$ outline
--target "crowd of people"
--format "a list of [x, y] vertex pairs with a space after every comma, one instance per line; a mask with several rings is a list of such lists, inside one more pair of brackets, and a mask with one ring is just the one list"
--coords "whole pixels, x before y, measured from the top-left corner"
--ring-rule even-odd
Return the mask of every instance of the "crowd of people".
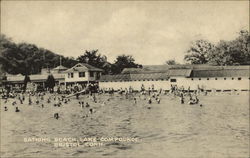
[[[153, 104], [161, 104], [161, 95], [167, 95], [172, 96], [175, 98], [179, 98], [181, 104], [198, 105], [202, 107], [198, 98], [199, 93], [196, 91], [184, 90], [184, 87], [177, 87], [176, 85], [172, 85], [169, 91], [161, 89], [155, 89], [154, 85], [146, 88], [142, 83], [140, 91], [135, 91], [132, 87], [126, 88], [121, 88], [117, 90], [110, 88], [100, 89], [96, 83], [90, 83], [85, 85], [77, 84], [67, 86], [61, 85], [55, 86], [53, 90], [47, 89], [43, 92], [32, 90], [34, 91], [29, 90], [25, 91], [17, 92], [4, 89], [0, 92], [3, 100], [3, 107], [4, 111], [9, 111], [10, 107], [6, 105], [12, 105], [16, 112], [21, 112], [21, 108], [23, 104], [27, 104], [29, 106], [37, 106], [41, 108], [46, 108], [46, 106], [53, 106], [54, 110], [53, 116], [56, 120], [60, 118], [60, 108], [64, 105], [70, 103], [72, 99], [76, 99], [81, 109], [85, 109], [90, 113], [84, 116], [85, 118], [94, 113], [94, 108], [90, 107], [92, 103], [99, 103], [102, 105], [107, 105], [110, 99], [109, 98], [103, 102], [98, 101], [97, 97], [101, 95], [107, 95], [111, 97], [116, 94], [130, 101], [135, 105], [140, 101], [144, 100], [147, 104], [147, 109], [151, 109]], [[79, 95], [85, 95], [90, 98], [87, 102], [83, 99], [79, 99]]]

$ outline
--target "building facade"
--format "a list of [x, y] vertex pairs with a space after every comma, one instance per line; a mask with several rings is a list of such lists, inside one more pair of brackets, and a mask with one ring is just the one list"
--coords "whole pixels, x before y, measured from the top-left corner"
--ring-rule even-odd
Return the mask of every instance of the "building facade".
[[121, 75], [105, 75], [101, 77], [99, 84], [99, 88], [113, 88], [117, 90], [121, 88], [123, 89], [131, 87], [135, 90], [140, 90], [142, 85], [147, 89], [153, 86], [155, 90], [156, 89], [170, 90], [171, 86], [175, 85], [179, 87], [182, 87], [186, 90], [194, 90], [201, 89], [210, 91], [213, 90], [220, 90], [224, 91], [231, 90], [236, 90], [249, 91], [249, 79], [250, 67], [248, 66], [198, 66], [191, 65], [185, 66], [186, 65], [168, 66], [164, 66], [156, 68], [157, 66], [147, 67], [143, 69], [136, 70], [133, 68], [131, 72], [126, 68]]
[[103, 70], [92, 66], [88, 64], [83, 63], [79, 63], [77, 64], [71, 68], [65, 71], [64, 70], [65, 77], [64, 75], [66, 85], [73, 84], [77, 83], [84, 84], [91, 82], [97, 82], [100, 78], [102, 74]]

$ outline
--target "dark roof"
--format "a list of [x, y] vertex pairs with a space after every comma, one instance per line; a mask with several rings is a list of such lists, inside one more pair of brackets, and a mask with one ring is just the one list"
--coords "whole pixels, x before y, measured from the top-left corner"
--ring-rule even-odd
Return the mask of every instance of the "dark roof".
[[156, 79], [154, 80], [163, 79], [168, 79], [169, 77], [167, 73], [148, 73], [146, 74], [130, 74], [131, 76], [131, 80], [145, 80]]
[[111, 75], [105, 75], [101, 76], [100, 82], [101, 81], [120, 81], [137, 80], [150, 80], [154, 79], [155, 80], [164, 79], [168, 79], [169, 77], [167, 73], [147, 73], [143, 74], [127, 74]]
[[102, 75], [100, 79], [100, 81], [115, 81], [126, 80], [130, 80], [131, 79], [130, 74], [120, 74], [118, 75]]
[[143, 71], [143, 69], [141, 68], [124, 68], [122, 72], [120, 73], [124, 74], [135, 73], [139, 73]]
[[190, 76], [191, 77], [249, 77], [250, 71], [249, 69], [223, 69], [219, 70], [192, 70], [192, 72]]
[[249, 65], [232, 66], [216, 66], [204, 64], [179, 64], [175, 65], [145, 65], [143, 66], [143, 70], [150, 71], [165, 71], [169, 69], [185, 69], [206, 70], [223, 69], [249, 69], [250, 67]]
[[173, 76], [177, 77], [178, 76], [189, 77], [191, 74], [192, 70], [190, 69], [169, 69], [168, 72], [168, 76]]
[[[48, 76], [48, 74], [35, 74], [33, 75], [29, 75], [31, 81], [43, 81], [47, 80]], [[19, 74], [17, 75], [7, 76], [7, 81], [12, 82], [23, 82], [25, 77], [24, 75]], [[66, 78], [65, 77], [65, 75], [63, 74], [53, 74], [53, 77], [57, 80]]]
[[85, 63], [79, 63], [77, 64], [71, 68], [65, 71], [65, 72], [69, 72], [80, 71], [78, 72], [87, 71], [98, 71], [102, 72], [103, 70], [90, 65]]
[[[197, 65], [178, 65], [173, 66], [165, 65], [161, 66], [155, 65], [157, 66], [147, 67], [142, 69], [138, 68], [127, 68], [123, 74], [117, 75], [105, 75], [101, 77], [100, 81], [107, 81], [128, 80], [141, 80], [162, 79], [167, 79], [170, 77], [176, 77], [180, 76], [185, 77], [249, 77], [250, 70], [250, 66], [213, 66], [201, 65], [203, 66]], [[131, 70], [133, 71], [128, 71]]]

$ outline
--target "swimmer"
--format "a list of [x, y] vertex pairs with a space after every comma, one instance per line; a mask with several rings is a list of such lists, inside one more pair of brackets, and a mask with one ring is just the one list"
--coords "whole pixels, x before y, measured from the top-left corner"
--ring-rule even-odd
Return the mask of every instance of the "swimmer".
[[58, 113], [54, 113], [54, 118], [57, 119], [59, 118], [59, 114]]
[[149, 96], [148, 103], [149, 104], [153, 103], [152, 102], [151, 98]]
[[86, 102], [86, 106], [84, 107], [89, 107], [91, 106], [87, 103], [89, 102]]
[[13, 106], [17, 104], [15, 100], [13, 103], [12, 101], [12, 104]]
[[136, 98], [134, 98], [134, 104], [138, 103], [137, 102]]
[[20, 112], [19, 108], [17, 107], [16, 106], [15, 112]]
[[89, 110], [90, 114], [92, 114], [93, 113], [93, 109], [91, 107]]
[[161, 100], [160, 99], [160, 98], [157, 98], [156, 100], [159, 105]]
[[84, 102], [81, 102], [80, 106], [82, 107], [80, 108], [84, 108]]
[[182, 97], [180, 98], [181, 104], [184, 104], [184, 97]]
[[29, 105], [33, 104], [32, 103], [32, 101], [30, 97], [29, 99]]

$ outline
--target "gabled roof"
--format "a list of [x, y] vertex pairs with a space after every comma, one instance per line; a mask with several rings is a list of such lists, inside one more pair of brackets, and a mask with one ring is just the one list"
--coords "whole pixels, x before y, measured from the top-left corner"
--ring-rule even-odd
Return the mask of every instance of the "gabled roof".
[[61, 65], [58, 66], [52, 70], [67, 70], [68, 68]]
[[72, 72], [79, 71], [77, 72], [92, 71], [97, 71], [102, 72], [103, 70], [90, 65], [85, 63], [79, 63], [77, 64], [71, 68], [65, 71], [66, 72]]

